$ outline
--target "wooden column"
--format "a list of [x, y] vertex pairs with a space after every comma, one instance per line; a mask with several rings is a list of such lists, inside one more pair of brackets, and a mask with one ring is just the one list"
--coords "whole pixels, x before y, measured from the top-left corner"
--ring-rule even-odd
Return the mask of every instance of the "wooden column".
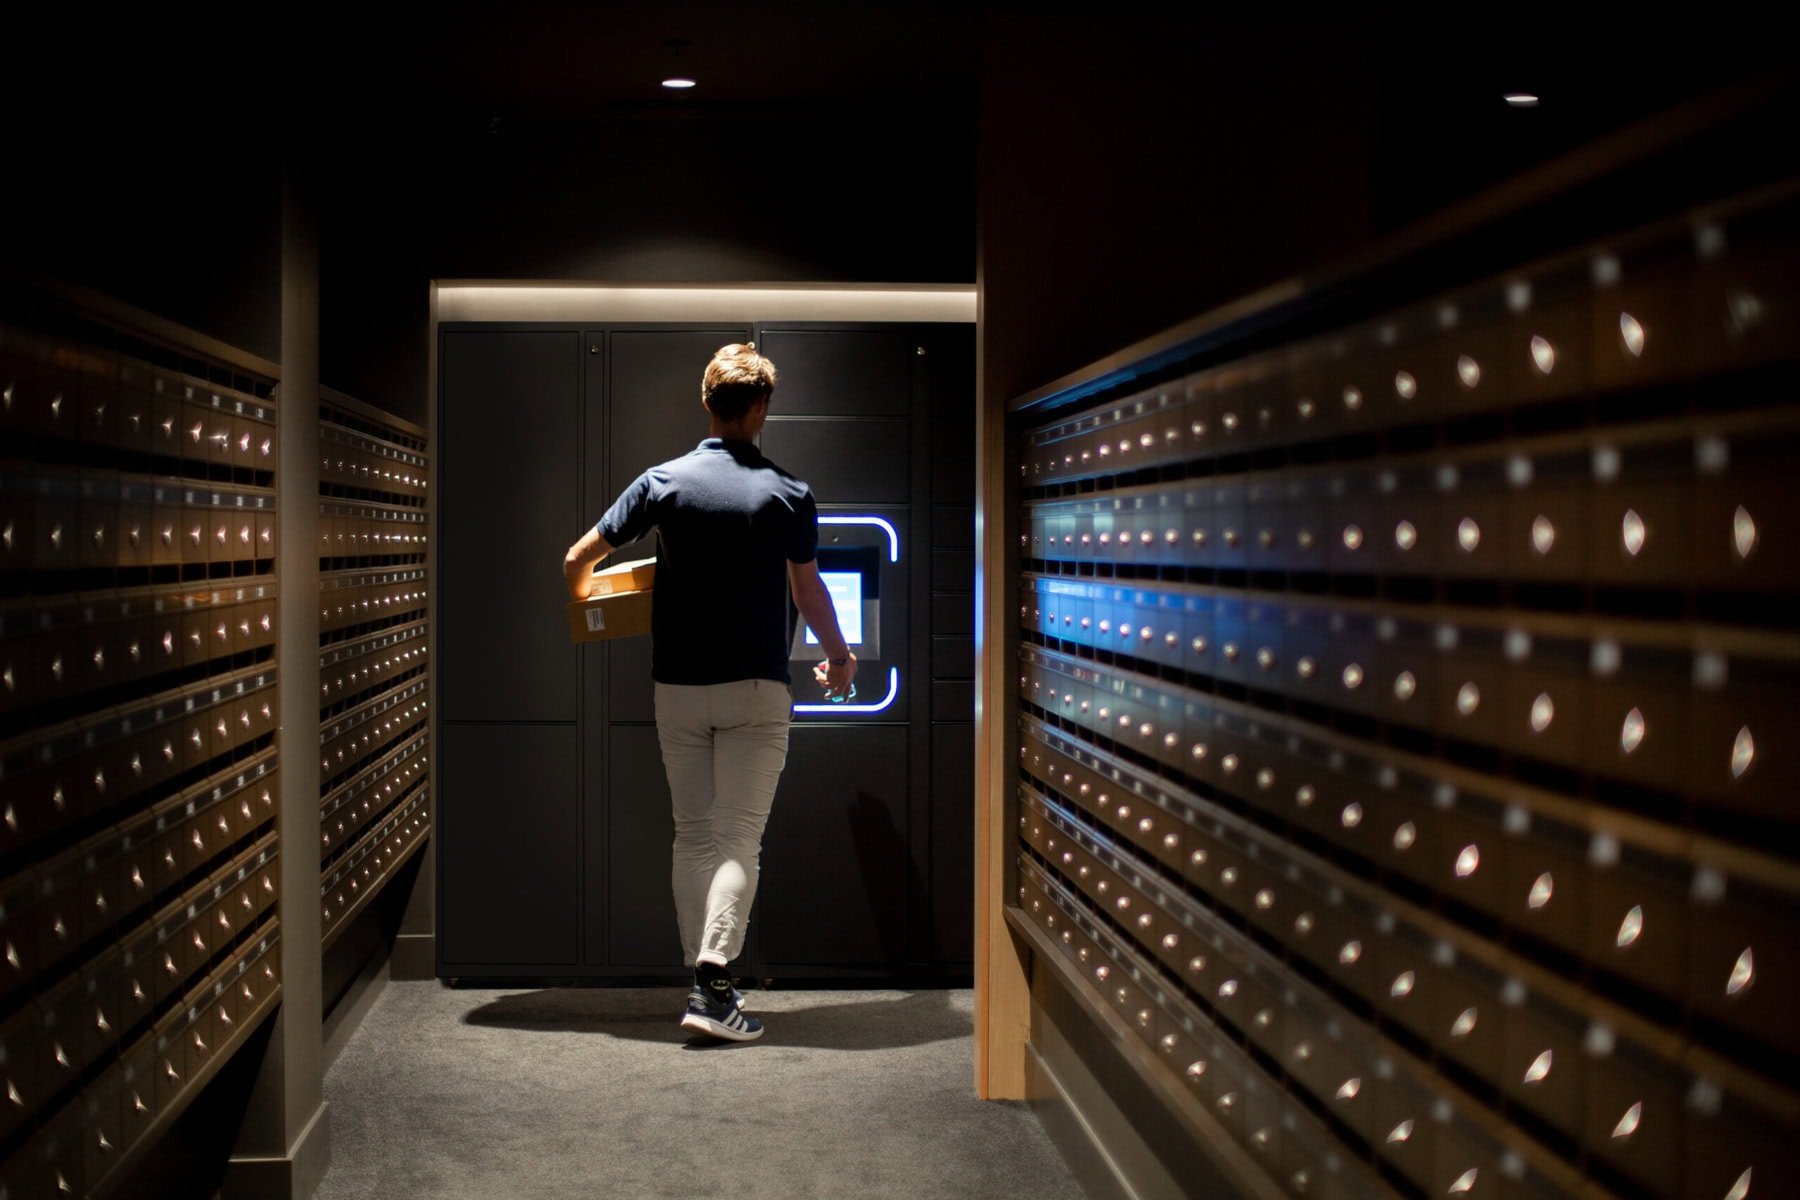
[[977, 424], [976, 567], [975, 842], [975, 1070], [977, 1094], [984, 1099], [1026, 1099], [1026, 1053], [1030, 1010], [1028, 955], [1006, 925], [1004, 911], [1008, 900], [1009, 860], [1014, 842], [1007, 821], [1014, 702], [1009, 681], [1014, 653], [1009, 615], [1012, 580], [1007, 497], [1011, 485], [1004, 395], [996, 394], [985, 373], [987, 336], [984, 300], [978, 300], [977, 335], [978, 417]]

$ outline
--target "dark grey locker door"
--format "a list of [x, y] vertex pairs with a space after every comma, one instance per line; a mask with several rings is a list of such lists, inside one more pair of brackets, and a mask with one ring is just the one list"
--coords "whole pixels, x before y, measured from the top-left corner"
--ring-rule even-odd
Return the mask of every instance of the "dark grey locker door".
[[438, 579], [441, 627], [434, 655], [441, 680], [442, 721], [575, 721], [577, 714], [578, 661], [562, 614], [567, 599], [557, 569], [563, 553], [580, 531], [578, 468], [580, 380], [579, 335], [574, 332], [528, 332], [452, 329], [443, 333], [438, 441]]
[[909, 424], [899, 419], [850, 419], [770, 416], [761, 441], [764, 453], [781, 467], [809, 483], [820, 506], [907, 504], [910, 496]]
[[789, 755], [764, 841], [763, 872], [754, 916], [763, 970], [778, 974], [783, 964], [844, 968], [896, 966], [904, 961], [907, 897], [923, 888], [925, 881], [909, 878], [907, 729], [899, 726], [797, 725], [791, 731]]
[[966, 327], [936, 328], [925, 341], [929, 349], [927, 373], [933, 424], [931, 475], [932, 503], [937, 504], [973, 504], [976, 484], [975, 365], [973, 327]]
[[916, 344], [910, 329], [902, 327], [871, 330], [765, 330], [758, 347], [776, 363], [780, 379], [771, 412], [777, 415], [861, 416], [908, 417], [911, 412], [911, 377]]
[[910, 440], [916, 343], [911, 327], [870, 329], [762, 329], [759, 344], [775, 362], [781, 375], [762, 442], [766, 454], [781, 466], [809, 482], [820, 505], [903, 504], [911, 500]]
[[578, 731], [574, 725], [468, 725], [447, 728], [440, 751], [440, 792], [437, 820], [441, 875], [440, 970], [454, 976], [462, 966], [489, 968], [511, 965], [574, 965], [578, 949]]
[[[670, 799], [654, 726], [614, 726], [608, 737], [609, 818], [603, 833], [604, 846], [592, 846], [596, 831], [590, 829], [590, 864], [605, 863], [610, 948], [598, 943], [598, 930], [589, 928], [589, 962], [607, 962], [615, 968], [643, 968], [646, 973], [679, 972], [684, 968], [671, 884], [673, 826]], [[590, 896], [597, 885], [590, 865]]]
[[974, 726], [966, 724], [934, 726], [931, 731], [932, 779], [930, 797], [931, 926], [932, 942], [929, 953], [933, 962], [949, 964], [971, 964], [973, 949], [974, 837], [973, 785], [974, 767]]
[[[610, 494], [588, 521], [597, 520], [611, 500], [647, 468], [688, 452], [708, 434], [708, 419], [700, 400], [703, 373], [713, 354], [723, 345], [750, 340], [749, 327], [679, 330], [624, 330], [611, 333], [605, 411], [609, 435], [605, 453]], [[634, 639], [609, 645], [611, 721], [653, 721], [649, 639]], [[656, 552], [653, 538], [622, 549], [613, 561], [650, 557]], [[590, 420], [594, 420], [594, 399], [590, 396]]]

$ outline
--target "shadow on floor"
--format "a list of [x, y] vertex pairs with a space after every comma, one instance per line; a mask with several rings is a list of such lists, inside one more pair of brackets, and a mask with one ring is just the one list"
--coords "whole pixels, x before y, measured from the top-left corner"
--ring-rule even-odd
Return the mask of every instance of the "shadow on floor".
[[[946, 991], [905, 992], [896, 999], [863, 999], [851, 1002], [806, 1004], [807, 993], [782, 993], [778, 1008], [766, 1001], [770, 993], [750, 993], [749, 1011], [764, 1019], [768, 1030], [758, 1043], [736, 1044], [696, 1038], [688, 1044], [695, 1049], [745, 1048], [760, 1044], [847, 1050], [877, 1050], [971, 1037], [971, 1016], [955, 1009]], [[690, 1037], [677, 1027], [684, 994], [677, 990], [617, 990], [583, 988], [551, 989], [504, 995], [465, 1012], [463, 1024], [527, 1031], [590, 1033], [624, 1039], [680, 1043]]]

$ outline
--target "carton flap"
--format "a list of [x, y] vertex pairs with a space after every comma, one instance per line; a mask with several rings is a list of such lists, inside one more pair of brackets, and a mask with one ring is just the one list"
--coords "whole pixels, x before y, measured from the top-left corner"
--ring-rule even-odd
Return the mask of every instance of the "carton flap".
[[656, 560], [651, 558], [621, 563], [594, 573], [591, 595], [597, 596], [629, 591], [643, 591], [653, 588]]

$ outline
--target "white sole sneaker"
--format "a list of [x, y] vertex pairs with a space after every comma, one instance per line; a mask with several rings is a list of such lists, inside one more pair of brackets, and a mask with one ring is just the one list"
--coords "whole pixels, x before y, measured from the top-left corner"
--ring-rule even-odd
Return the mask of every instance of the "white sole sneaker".
[[737, 1009], [730, 1007], [722, 1019], [716, 1019], [691, 1010], [685, 1013], [680, 1022], [680, 1027], [689, 1031], [721, 1039], [740, 1042], [752, 1041], [760, 1037], [764, 1031], [760, 1022], [746, 1017]]

